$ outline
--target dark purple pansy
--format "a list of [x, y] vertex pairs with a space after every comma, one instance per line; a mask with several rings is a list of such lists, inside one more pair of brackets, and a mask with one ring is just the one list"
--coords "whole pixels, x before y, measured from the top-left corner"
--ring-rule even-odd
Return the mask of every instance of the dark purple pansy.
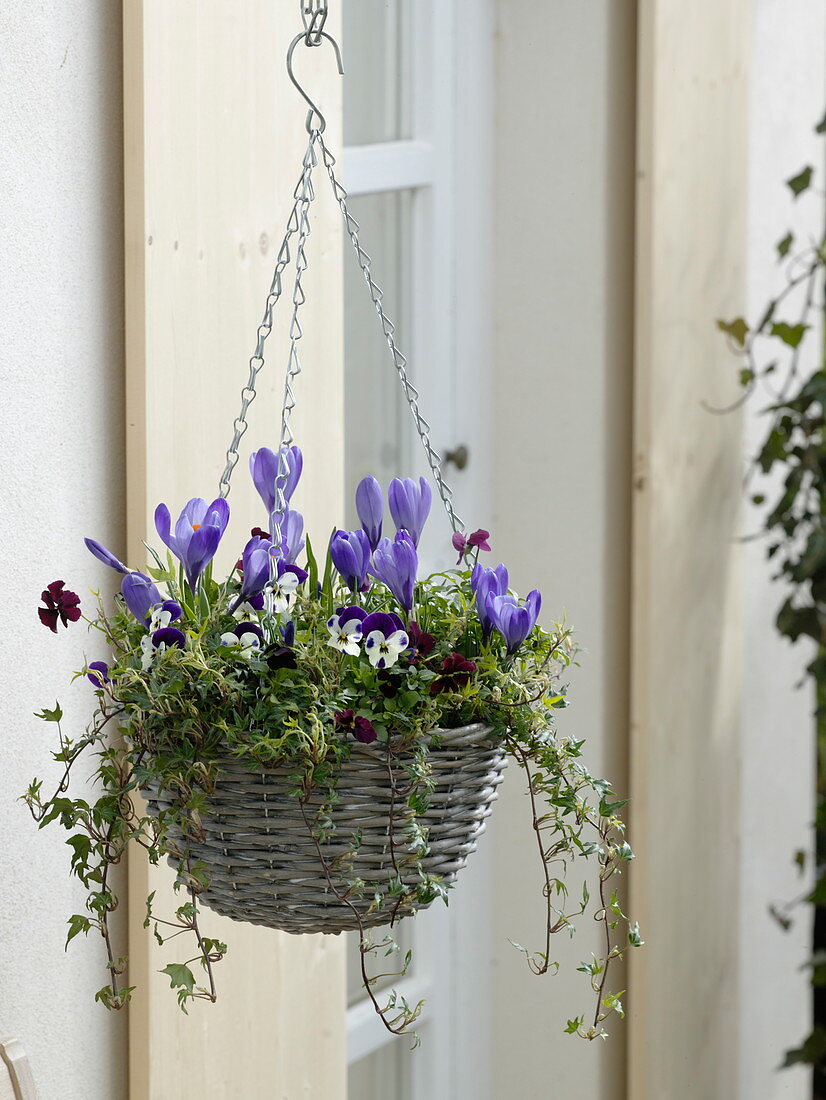
[[49, 628], [52, 632], [57, 633], [58, 621], [66, 628], [69, 623], [77, 621], [81, 618], [80, 599], [76, 593], [65, 589], [65, 581], [59, 580], [49, 584], [40, 595], [45, 607], [38, 607], [38, 614], [41, 622]]
[[377, 733], [372, 723], [366, 718], [357, 714], [351, 709], [335, 712], [334, 717], [335, 724], [337, 729], [344, 730], [351, 732], [356, 740], [363, 744], [372, 744], [377, 738]]
[[186, 639], [184, 633], [176, 627], [167, 626], [157, 629], [152, 635], [152, 643], [156, 650], [162, 647], [172, 647], [185, 648]]
[[438, 676], [431, 682], [430, 689], [431, 694], [436, 694], [447, 691], [458, 691], [469, 682], [471, 674], [476, 671], [476, 664], [459, 653], [454, 652], [442, 660]]
[[286, 668], [296, 668], [297, 664], [296, 657], [293, 649], [288, 646], [268, 647], [265, 653], [265, 659], [270, 670], [275, 671]]
[[107, 663], [102, 661], [96, 661], [89, 663], [87, 671], [87, 679], [97, 688], [101, 688], [106, 684], [111, 682], [109, 675], [109, 667]]
[[432, 634], [424, 632], [416, 621], [412, 621], [408, 624], [407, 631], [410, 643], [411, 660], [426, 657], [431, 653], [435, 645], [435, 638]]

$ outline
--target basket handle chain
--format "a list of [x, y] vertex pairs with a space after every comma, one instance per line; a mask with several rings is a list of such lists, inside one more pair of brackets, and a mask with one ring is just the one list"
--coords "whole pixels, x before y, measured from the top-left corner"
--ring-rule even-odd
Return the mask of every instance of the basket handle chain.
[[280, 250], [263, 320], [258, 330], [258, 342], [250, 364], [249, 380], [241, 393], [241, 410], [234, 424], [234, 433], [227, 455], [227, 462], [219, 484], [221, 497], [228, 496], [231, 476], [238, 459], [238, 445], [247, 428], [246, 414], [254, 398], [257, 375], [263, 365], [264, 343], [272, 328], [272, 311], [282, 292], [281, 275], [291, 258], [289, 244], [291, 237], [298, 231], [290, 336], [290, 348], [284, 386], [275, 509], [271, 522], [275, 529], [271, 534], [276, 546], [280, 546], [282, 521], [287, 508], [284, 492], [287, 474], [287, 450], [293, 442], [290, 420], [295, 401], [292, 382], [302, 369], [296, 344], [302, 335], [298, 312], [305, 299], [300, 279], [307, 265], [306, 245], [310, 232], [309, 208], [314, 198], [311, 176], [318, 160], [314, 146], [319, 145], [323, 163], [337, 204], [343, 216], [346, 233], [353, 247], [392, 358], [394, 366], [440, 497], [454, 532], [464, 531], [464, 524], [453, 507], [451, 490], [443, 476], [441, 459], [430, 439], [431, 428], [419, 409], [419, 395], [408, 374], [406, 358], [395, 344], [395, 328], [383, 308], [383, 293], [372, 277], [371, 259], [360, 243], [360, 227], [347, 208], [347, 192], [335, 173], [336, 160], [322, 136], [327, 121], [295, 78], [292, 68], [292, 54], [297, 43], [303, 40], [309, 46], [316, 46], [328, 39], [334, 46], [339, 67], [342, 72], [340, 51], [336, 42], [327, 32], [319, 31], [314, 41], [304, 32], [294, 38], [288, 50], [287, 63], [289, 77], [310, 106], [306, 122], [309, 138], [301, 176], [294, 192], [294, 203]]

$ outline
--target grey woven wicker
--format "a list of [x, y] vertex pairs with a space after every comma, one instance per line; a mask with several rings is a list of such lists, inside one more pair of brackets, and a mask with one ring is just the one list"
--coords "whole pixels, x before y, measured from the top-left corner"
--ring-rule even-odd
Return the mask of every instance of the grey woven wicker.
[[[191, 859], [204, 862], [211, 880], [200, 900], [211, 909], [231, 918], [295, 933], [335, 933], [359, 927], [354, 912], [332, 889], [290, 780], [293, 769], [283, 766], [252, 771], [233, 757], [221, 759], [219, 779], [202, 819], [203, 839], [187, 841]], [[404, 760], [393, 760], [391, 783], [385, 746], [354, 744], [350, 757], [342, 766], [336, 788], [337, 797], [330, 814], [336, 832], [320, 847], [337, 891], [343, 891], [345, 880], [361, 879], [379, 890], [394, 876], [393, 855], [404, 883], [415, 887], [418, 878], [407, 845], [409, 775]], [[432, 787], [427, 810], [417, 818], [426, 831], [429, 851], [421, 861], [423, 870], [448, 885], [453, 882], [475, 847], [492, 807], [506, 762], [502, 741], [489, 727], [479, 724], [436, 732], [429, 751]], [[392, 896], [373, 909], [375, 888], [349, 898], [366, 928], [388, 923], [396, 901]], [[144, 791], [151, 815], [169, 808], [170, 802], [161, 791]], [[344, 869], [337, 869], [334, 860], [350, 851], [356, 830], [362, 835], [358, 851]], [[321, 796], [312, 795], [304, 808], [311, 823], [321, 803]], [[425, 906], [412, 901], [395, 912], [397, 919]], [[391, 849], [389, 823], [392, 804], [394, 853]], [[170, 829], [170, 837], [179, 844], [181, 838]]]

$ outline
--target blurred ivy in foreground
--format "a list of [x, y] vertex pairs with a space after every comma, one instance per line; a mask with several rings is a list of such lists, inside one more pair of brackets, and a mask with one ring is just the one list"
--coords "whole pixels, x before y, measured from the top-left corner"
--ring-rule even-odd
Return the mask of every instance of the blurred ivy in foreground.
[[[773, 394], [766, 411], [769, 427], [745, 477], [751, 503], [764, 508], [763, 530], [767, 543], [767, 556], [777, 568], [773, 578], [782, 581], [785, 595], [776, 618], [777, 631], [793, 643], [806, 636], [814, 643], [813, 658], [805, 669], [816, 696], [817, 775], [815, 888], [771, 913], [784, 929], [791, 926], [794, 912], [804, 903], [815, 906], [814, 944], [808, 965], [814, 990], [814, 1022], [812, 1032], [784, 1056], [783, 1067], [804, 1063], [815, 1067], [814, 1096], [826, 1096], [826, 432], [826, 363], [821, 349], [814, 368], [803, 369], [802, 351], [824, 335], [824, 276], [826, 272], [826, 239], [800, 241], [791, 230], [776, 243], [777, 262], [783, 265], [785, 278], [781, 291], [769, 301], [758, 320], [751, 325], [742, 317], [717, 322], [741, 360], [740, 380], [745, 392], [732, 408], [740, 406], [758, 387]], [[795, 201], [814, 201], [824, 206], [824, 175], [808, 164], [785, 182]], [[760, 492], [753, 484], [760, 475], [771, 475], [771, 488]], [[807, 855], [799, 851], [794, 857], [802, 873]], [[818, 135], [826, 134], [826, 115], [816, 129]]]

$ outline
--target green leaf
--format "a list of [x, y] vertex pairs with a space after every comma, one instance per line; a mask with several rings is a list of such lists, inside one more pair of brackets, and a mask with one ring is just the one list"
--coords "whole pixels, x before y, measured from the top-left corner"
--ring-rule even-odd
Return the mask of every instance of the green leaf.
[[313, 551], [311, 541], [308, 534], [306, 538], [305, 550], [307, 563], [308, 581], [307, 591], [311, 598], [315, 598], [318, 590], [318, 566], [316, 558]]
[[794, 196], [797, 197], [803, 192], [808, 189], [811, 183], [813, 172], [812, 166], [807, 166], [799, 173], [786, 181], [787, 185], [791, 190]]
[[564, 1029], [564, 1034], [576, 1034], [584, 1022], [584, 1016], [579, 1016], [567, 1021], [567, 1025]]
[[748, 386], [754, 379], [754, 371], [749, 368], [740, 369], [739, 376], [739, 381], [742, 386]]
[[786, 1068], [798, 1064], [806, 1064], [813, 1065], [819, 1062], [826, 1053], [826, 1030], [817, 1025], [800, 1047], [787, 1051], [781, 1068]]
[[821, 135], [826, 133], [826, 114], [820, 122], [815, 129], [815, 133]]
[[775, 322], [771, 327], [770, 334], [779, 338], [785, 343], [792, 348], [797, 348], [810, 326], [800, 323], [794, 325], [790, 325], [784, 322]]
[[159, 972], [170, 977], [171, 988], [176, 988], [180, 987], [188, 993], [192, 993], [195, 986], [195, 978], [191, 971], [186, 965], [178, 963], [170, 963]]
[[60, 722], [63, 716], [63, 712], [58, 702], [56, 702], [54, 709], [45, 708], [39, 712], [35, 712], [35, 717], [48, 722]]
[[717, 319], [717, 326], [719, 330], [729, 335], [739, 347], [744, 347], [746, 338], [749, 332], [749, 327], [743, 318], [737, 318], [728, 322]]
[[777, 247], [778, 258], [781, 259], [787, 255], [793, 243], [794, 239], [792, 232], [788, 232], [777, 244], [776, 249]]
[[87, 934], [91, 926], [90, 919], [81, 915], [75, 914], [69, 918], [67, 923], [69, 926], [65, 947], [67, 948], [70, 941], [80, 933]]

